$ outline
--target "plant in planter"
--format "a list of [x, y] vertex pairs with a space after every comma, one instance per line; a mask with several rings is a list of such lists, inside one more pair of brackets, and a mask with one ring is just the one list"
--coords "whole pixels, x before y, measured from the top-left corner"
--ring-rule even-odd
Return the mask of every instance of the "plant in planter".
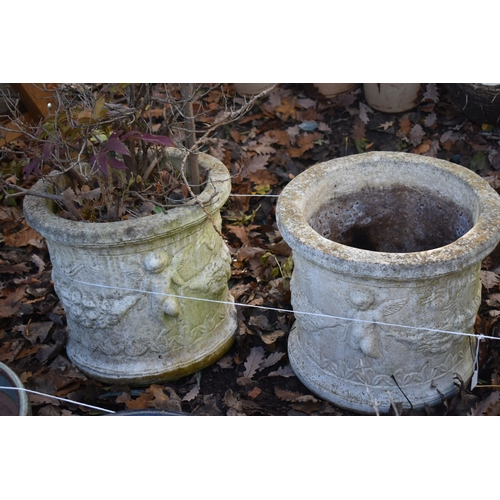
[[[152, 85], [122, 86], [72, 86], [58, 89], [53, 115], [30, 133], [33, 142], [25, 172], [43, 175], [24, 198], [24, 212], [28, 223], [46, 238], [53, 267], [54, 286], [67, 313], [68, 331], [67, 355], [87, 375], [106, 382], [142, 385], [182, 377], [203, 368], [225, 353], [232, 343], [236, 324], [236, 313], [227, 286], [230, 275], [230, 255], [220, 234], [220, 209], [230, 194], [231, 181], [223, 163], [197, 150], [212, 129], [237, 117], [252, 105], [255, 99], [239, 110], [216, 120], [200, 139], [190, 141], [190, 147], [172, 147], [175, 130], [185, 130], [184, 136], [194, 135], [187, 112], [193, 99], [185, 90], [168, 87], [162, 96], [154, 95]], [[158, 103], [178, 114], [164, 126], [153, 127], [153, 110]], [[196, 163], [188, 160], [196, 155], [203, 184], [198, 195], [188, 179], [196, 178]], [[45, 176], [47, 164], [52, 172]]]
[[291, 289], [296, 321], [289, 338], [289, 357], [295, 373], [312, 391], [342, 407], [361, 412], [389, 411], [392, 403], [400, 403], [407, 408], [420, 408], [438, 403], [458, 390], [455, 382], [469, 380], [473, 372], [476, 342], [472, 335], [481, 295], [480, 271], [481, 260], [493, 250], [500, 240], [500, 197], [482, 178], [467, 169], [439, 159], [404, 153], [374, 152], [331, 160], [313, 167], [294, 178], [283, 191], [278, 202], [277, 221], [281, 233], [293, 252], [294, 266]]

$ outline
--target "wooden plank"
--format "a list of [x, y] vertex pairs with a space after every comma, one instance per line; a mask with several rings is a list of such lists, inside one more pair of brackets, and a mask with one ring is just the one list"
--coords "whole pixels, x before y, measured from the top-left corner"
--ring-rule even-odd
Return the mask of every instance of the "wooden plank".
[[17, 92], [23, 104], [34, 119], [41, 117], [46, 118], [51, 112], [51, 111], [47, 104], [52, 103], [54, 106], [54, 98], [53, 93], [50, 89], [54, 88], [54, 84], [37, 84], [15, 83], [10, 83], [11, 88]]
[[[41, 118], [47, 118], [53, 112], [47, 104], [54, 103], [54, 96], [52, 90], [56, 84], [38, 84], [10, 83], [9, 85], [19, 96], [20, 100], [28, 111], [21, 116], [24, 123], [36, 122]], [[0, 137], [0, 147], [1, 147], [19, 138], [23, 135], [23, 131], [21, 125], [16, 122], [8, 120], [1, 125], [10, 130], [7, 132], [2, 132], [2, 137]]]

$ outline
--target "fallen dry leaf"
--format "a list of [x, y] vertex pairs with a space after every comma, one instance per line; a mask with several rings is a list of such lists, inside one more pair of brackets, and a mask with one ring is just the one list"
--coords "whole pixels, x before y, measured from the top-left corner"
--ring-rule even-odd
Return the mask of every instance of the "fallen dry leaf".
[[431, 141], [429, 140], [427, 140], [425, 141], [413, 150], [413, 153], [416, 154], [422, 154], [427, 153], [430, 149], [431, 145]]
[[18, 232], [11, 234], [4, 235], [4, 242], [6, 246], [17, 247], [22, 247], [30, 245], [32, 240], [42, 240], [43, 238], [39, 233], [30, 227], [26, 226]]
[[154, 399], [154, 395], [146, 391], [141, 393], [139, 397], [135, 399], [131, 399], [125, 403], [126, 407], [131, 410], [140, 409], [145, 409], [149, 408], [148, 403]]
[[11, 292], [5, 299], [0, 299], [0, 317], [4, 318], [13, 316], [20, 308], [25, 294], [25, 290], [24, 287], [18, 287], [15, 291]]
[[185, 395], [182, 399], [182, 401], [190, 401], [196, 398], [200, 392], [200, 388], [198, 384], [195, 384], [192, 389], [185, 394]]
[[412, 126], [412, 124], [408, 117], [404, 116], [406, 117], [402, 117], [400, 121], [400, 128], [402, 133], [406, 136], [409, 134]]
[[256, 399], [262, 392], [261, 388], [255, 387], [253, 389], [248, 392], [248, 396], [252, 399]]
[[[421, 125], [420, 124], [416, 124], [411, 128], [409, 136], [409, 142], [415, 147], [419, 145], [422, 141], [426, 134], [425, 133]], [[430, 141], [429, 139], [429, 143], [430, 145]]]
[[351, 133], [351, 138], [355, 140], [357, 139], [360, 140], [364, 138], [366, 133], [365, 124], [359, 117], [355, 117], [353, 127]]
[[291, 377], [296, 375], [291, 366], [292, 365], [287, 365], [284, 367], [280, 367], [275, 371], [272, 372], [268, 374], [268, 377], [274, 377], [281, 376], [286, 378]]
[[290, 118], [295, 119], [296, 115], [296, 111], [295, 106], [296, 106], [296, 102], [295, 98], [283, 97], [281, 101], [281, 104], [275, 107], [275, 111], [281, 114], [281, 120], [286, 121]]
[[369, 112], [373, 113], [373, 110], [367, 105], [360, 101], [359, 104], [359, 118], [364, 124], [368, 124], [370, 119], [369, 120], [368, 114]]
[[243, 377], [251, 379], [259, 369], [262, 362], [265, 356], [264, 349], [260, 346], [251, 349], [247, 359], [244, 364], [245, 370], [243, 374]]
[[500, 280], [499, 276], [495, 273], [491, 271], [487, 271], [481, 270], [480, 273], [480, 278], [483, 285], [488, 291], [494, 287], [499, 284]]
[[476, 405], [471, 414], [473, 416], [500, 416], [500, 391], [493, 392], [487, 397], [482, 401]]
[[29, 272], [29, 268], [27, 267], [26, 263], [22, 262], [17, 264], [12, 265], [2, 266], [0, 268], [0, 274], [17, 274], [21, 275], [25, 273]]
[[262, 370], [271, 366], [272, 366], [277, 363], [285, 356], [285, 352], [275, 352], [270, 354], [267, 358], [265, 358], [260, 367], [260, 370]]
[[276, 387], [275, 392], [279, 399], [286, 401], [292, 402], [303, 403], [309, 402], [316, 403], [319, 401], [311, 395], [305, 395], [295, 392], [280, 389], [280, 388]]
[[242, 170], [241, 175], [243, 178], [247, 178], [248, 176], [266, 168], [266, 166], [270, 158], [270, 155], [254, 155]]

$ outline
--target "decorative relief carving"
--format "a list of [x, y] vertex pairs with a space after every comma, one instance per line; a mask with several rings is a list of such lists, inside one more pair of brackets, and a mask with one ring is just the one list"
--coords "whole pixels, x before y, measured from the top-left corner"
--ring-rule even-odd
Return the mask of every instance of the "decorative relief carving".
[[[100, 267], [83, 263], [74, 263], [76, 257], [70, 252], [53, 252], [54, 278], [57, 292], [65, 308], [72, 333], [71, 341], [83, 345], [92, 352], [118, 358], [122, 356], [143, 357], [163, 355], [171, 358], [181, 351], [199, 344], [200, 348], [211, 339], [228, 335], [221, 326], [227, 319], [230, 309], [231, 298], [227, 285], [230, 275], [230, 252], [212, 228], [208, 227], [198, 234], [198, 238], [186, 238], [184, 247], [172, 249], [158, 249], [128, 256], [101, 255], [100, 259], [106, 263]], [[119, 276], [114, 276], [108, 281], [98, 269], [127, 269]], [[224, 304], [193, 300], [181, 297], [188, 297], [229, 302]], [[82, 284], [77, 281], [101, 284], [112, 287], [104, 288]], [[132, 320], [129, 313], [133, 310], [138, 319]], [[129, 291], [120, 288], [137, 290]]]
[[[307, 274], [299, 258], [295, 265], [292, 287], [292, 301], [296, 316], [297, 326], [295, 334], [303, 352], [309, 360], [327, 373], [363, 385], [395, 388], [393, 376], [401, 387], [423, 384], [448, 373], [463, 362], [464, 350], [471, 352], [474, 342], [470, 337], [410, 328], [403, 328], [397, 325], [428, 327], [432, 329], [468, 333], [472, 332], [476, 313], [480, 300], [480, 282], [475, 269], [436, 280], [435, 286], [428, 287], [418, 283], [387, 283], [353, 279], [349, 280], [336, 275], [322, 275], [322, 297], [318, 296], [312, 284], [316, 281], [312, 273]], [[310, 312], [315, 315], [300, 314], [296, 311]], [[329, 318], [320, 314], [336, 316], [338, 318]]]

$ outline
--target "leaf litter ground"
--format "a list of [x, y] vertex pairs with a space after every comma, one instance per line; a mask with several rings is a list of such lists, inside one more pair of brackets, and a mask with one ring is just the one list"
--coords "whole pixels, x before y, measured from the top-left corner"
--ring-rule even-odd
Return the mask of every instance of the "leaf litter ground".
[[[144, 388], [103, 384], [87, 377], [71, 364], [65, 353], [66, 333], [65, 313], [53, 288], [50, 262], [44, 239], [25, 223], [21, 206], [0, 206], [2, 237], [0, 244], [0, 360], [14, 370], [28, 389], [115, 411], [155, 409], [197, 415], [352, 415], [312, 394], [296, 377], [290, 367], [286, 352], [287, 338], [294, 320], [292, 313], [273, 310], [291, 310], [289, 284], [291, 272], [290, 250], [279, 234], [275, 220], [276, 198], [260, 195], [277, 195], [292, 178], [317, 162], [367, 151], [404, 151], [446, 159], [474, 170], [496, 189], [500, 188], [500, 128], [470, 123], [453, 105], [445, 90], [433, 84], [427, 85], [422, 103], [410, 112], [394, 115], [374, 111], [366, 103], [361, 89], [330, 100], [323, 99], [302, 85], [283, 84], [236, 123], [221, 130], [210, 142], [207, 152], [221, 160], [232, 174], [234, 195], [223, 211], [223, 232], [233, 258], [230, 288], [236, 302], [272, 309], [238, 307], [239, 324], [233, 347], [221, 360], [189, 377]], [[473, 391], [458, 381], [459, 393], [437, 406], [419, 411], [396, 409], [402, 415], [500, 415], [500, 341], [481, 341], [479, 384]], [[483, 295], [475, 332], [497, 337], [500, 312], [500, 248], [484, 261], [482, 271]], [[29, 394], [34, 415], [101, 415], [98, 410], [36, 394]], [[212, 112], [203, 119], [208, 123], [219, 113], [220, 91], [214, 90], [205, 97], [204, 105]], [[228, 84], [224, 89], [237, 103], [240, 99]]]

